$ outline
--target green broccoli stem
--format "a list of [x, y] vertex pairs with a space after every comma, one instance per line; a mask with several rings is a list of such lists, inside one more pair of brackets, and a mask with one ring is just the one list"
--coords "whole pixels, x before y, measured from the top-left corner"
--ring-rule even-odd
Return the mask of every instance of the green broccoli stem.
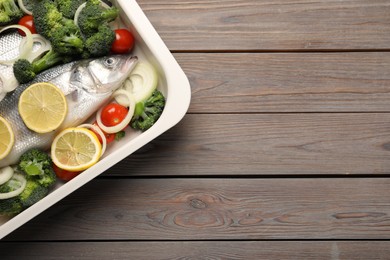
[[2, 1], [3, 7], [6, 13], [9, 14], [13, 15], [21, 11], [20, 10], [19, 8], [13, 0], [11, 1], [7, 0], [9, 1]]
[[153, 111], [154, 110], [148, 107], [145, 107], [145, 103], [143, 102], [138, 102], [135, 107], [134, 114], [135, 117], [142, 117], [144, 121], [145, 120], [149, 118], [149, 117], [147, 113], [152, 113]]
[[144, 107], [145, 109], [144, 102], [139, 102], [137, 103], [136, 104], [134, 112], [134, 116], [141, 116], [144, 112]]
[[62, 62], [63, 58], [62, 56], [53, 50], [48, 51], [43, 57], [37, 60], [33, 61], [32, 65], [33, 67], [34, 72], [37, 74], [40, 72], [52, 67]]
[[71, 36], [67, 36], [63, 38], [63, 41], [70, 47], [72, 47], [83, 50], [84, 44], [83, 40], [78, 37], [79, 36], [73, 35]]
[[109, 8], [111, 9], [106, 9], [106, 10], [102, 12], [101, 17], [104, 21], [112, 21], [116, 19], [118, 15], [118, 13], [119, 13], [117, 8]]

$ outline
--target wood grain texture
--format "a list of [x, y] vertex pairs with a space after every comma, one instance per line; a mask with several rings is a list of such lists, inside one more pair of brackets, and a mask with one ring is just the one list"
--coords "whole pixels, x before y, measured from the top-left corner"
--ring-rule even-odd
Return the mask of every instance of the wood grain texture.
[[277, 179], [174, 179], [164, 178], [162, 179], [133, 179], [97, 180], [90, 183], [11, 234], [6, 240], [34, 241], [39, 240], [158, 240], [239, 240], [308, 239], [390, 239], [390, 180], [386, 178], [369, 179], [363, 178], [344, 178], [328, 179], [324, 178], [300, 179], [289, 178]]
[[0, 249], [2, 253], [2, 260], [15, 259], [62, 259], [66, 260], [71, 259], [109, 259], [114, 260], [118, 259], [157, 260], [165, 259], [178, 260], [212, 259], [216, 260], [223, 259], [238, 260], [259, 259], [267, 259], [326, 260], [333, 259], [348, 260], [352, 259], [357, 260], [387, 260], [390, 253], [389, 242], [381, 241], [358, 241], [350, 242], [336, 241], [332, 242], [312, 241], [289, 242], [287, 241], [273, 241], [249, 242], [245, 241], [229, 242], [219, 242], [209, 241], [207, 242], [79, 242], [75, 243], [63, 242], [53, 242], [49, 244], [41, 243], [37, 242], [33, 243], [0, 243]]
[[292, 1], [276, 0], [234, 0], [212, 1], [193, 1], [175, 0], [171, 1], [159, 0], [139, 0], [138, 2], [158, 32], [171, 50], [319, 50], [328, 50], [341, 49], [345, 50], [358, 49], [389, 49], [390, 35], [390, 3], [386, 0], [322, 1], [296, 0]]
[[390, 136], [390, 114], [382, 113], [312, 114], [189, 114], [175, 127], [107, 171], [105, 176], [135, 176], [139, 175], [168, 176], [205, 176], [209, 175], [224, 176], [234, 176], [251, 175], [255, 176], [274, 175], [341, 175], [345, 176], [356, 175], [388, 175], [390, 167], [390, 150], [389, 146]]
[[390, 111], [390, 53], [359, 53], [230, 53], [206, 54], [202, 53], [182, 54], [175, 54], [175, 57], [184, 70], [190, 81], [192, 92], [192, 98], [189, 113], [248, 113], [281, 112], [365, 112]]

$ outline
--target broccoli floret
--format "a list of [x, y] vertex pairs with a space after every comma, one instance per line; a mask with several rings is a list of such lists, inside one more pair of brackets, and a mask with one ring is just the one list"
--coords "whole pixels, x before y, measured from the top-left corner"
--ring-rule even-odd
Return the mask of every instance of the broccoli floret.
[[66, 18], [73, 19], [76, 11], [78, 7], [86, 1], [87, 0], [55, 0], [55, 1], [57, 4], [59, 10]]
[[58, 10], [57, 6], [53, 1], [49, 0], [40, 0], [34, 5], [32, 10], [34, 19], [34, 24], [37, 32], [47, 38], [51, 35], [52, 31], [54, 31], [62, 27], [63, 16], [61, 12]]
[[37, 32], [45, 37], [50, 41], [52, 45], [54, 50], [59, 53], [65, 55], [72, 55], [74, 56], [80, 54], [83, 50], [84, 44], [79, 28], [74, 24], [73, 20], [65, 18], [58, 8], [56, 3], [51, 0], [41, 0], [34, 6], [33, 11], [34, 21]]
[[56, 65], [70, 61], [69, 57], [65, 57], [61, 55], [53, 50], [50, 50], [42, 57], [35, 60], [31, 63], [25, 59], [20, 59], [15, 62], [13, 66], [13, 72], [16, 79], [21, 83], [26, 83], [34, 79], [38, 73], [39, 73]]
[[84, 43], [81, 37], [80, 32], [77, 26], [72, 22], [64, 26], [52, 32], [51, 31], [50, 40], [54, 50], [60, 54], [74, 56], [78, 54], [83, 52], [84, 47]]
[[36, 73], [34, 72], [32, 64], [27, 60], [25, 59], [20, 59], [16, 61], [13, 66], [13, 71], [16, 79], [21, 83], [26, 83], [34, 79], [36, 75]]
[[136, 105], [134, 114], [133, 118], [131, 122], [131, 127], [138, 130], [145, 131], [151, 127], [158, 120], [162, 113], [165, 106], [165, 98], [159, 90], [155, 90], [149, 98], [144, 101], [138, 102]]
[[90, 37], [85, 41], [85, 46], [88, 51], [91, 55], [90, 56], [94, 57], [98, 57], [106, 55], [110, 52], [112, 44], [115, 39], [115, 33], [108, 25], [104, 24], [100, 26], [99, 25], [98, 31]]
[[[18, 196], [7, 199], [0, 199], [0, 215], [13, 215], [19, 213], [23, 208]], [[11, 192], [17, 189], [22, 186], [21, 179], [17, 178], [11, 177], [12, 178], [5, 183], [1, 185], [0, 186], [0, 193], [6, 193]], [[24, 176], [19, 176], [23, 179], [24, 179]]]
[[41, 185], [36, 181], [31, 179], [32, 178], [28, 178], [26, 186], [22, 193], [18, 196], [22, 208], [26, 208], [34, 204], [43, 198], [48, 194], [49, 190], [48, 188]]
[[14, 23], [20, 19], [23, 15], [23, 13], [16, 3], [16, 0], [0, 0], [0, 26], [3, 26], [8, 25]]
[[[40, 200], [45, 197], [49, 193], [49, 189], [40, 185], [37, 181], [31, 178], [27, 177], [26, 180], [26, 185], [23, 191], [17, 196], [7, 199], [0, 199], [0, 215], [14, 215], [19, 213], [23, 210], [27, 208]], [[0, 193], [5, 193], [10, 192], [20, 187], [21, 183], [15, 179], [11, 178], [12, 179], [0, 186]]]
[[100, 0], [87, 0], [86, 5], [82, 10], [79, 15], [78, 21], [78, 25], [81, 31], [85, 38], [89, 38], [90, 37], [97, 32], [100, 25], [108, 23], [114, 20], [118, 17], [119, 11], [116, 7], [104, 8], [100, 5]]
[[28, 177], [33, 178], [41, 185], [44, 187], [50, 187], [55, 183], [56, 179], [56, 175], [53, 169], [52, 165], [52, 161], [49, 155], [43, 151], [38, 149], [34, 148], [30, 150], [21, 155], [18, 166], [19, 170], [23, 171]]
[[11, 216], [20, 213], [23, 209], [18, 196], [12, 198], [0, 200], [0, 216], [3, 215]]

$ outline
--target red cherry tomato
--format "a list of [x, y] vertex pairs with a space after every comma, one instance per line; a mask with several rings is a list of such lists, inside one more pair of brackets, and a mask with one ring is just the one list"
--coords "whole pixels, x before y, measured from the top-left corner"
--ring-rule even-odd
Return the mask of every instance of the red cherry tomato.
[[127, 53], [131, 51], [134, 45], [134, 37], [132, 33], [126, 29], [116, 29], [115, 32], [115, 39], [112, 45], [111, 50], [113, 53], [120, 54]]
[[72, 179], [81, 173], [82, 172], [71, 172], [60, 168], [54, 164], [53, 163], [53, 168], [58, 178], [64, 181], [68, 181]]
[[108, 127], [114, 126], [120, 124], [126, 116], [128, 112], [127, 108], [119, 104], [115, 103], [110, 103], [103, 108], [101, 114], [101, 120], [104, 125]]
[[[19, 20], [18, 24], [24, 26], [28, 29], [29, 29], [32, 34], [36, 34], [36, 30], [34, 25], [33, 16], [29, 15], [25, 15]], [[23, 36], [25, 36], [25, 34], [22, 30], [18, 29], [19, 34]]]
[[[109, 134], [100, 129], [103, 133], [106, 139], [106, 143], [108, 144], [114, 141], [115, 140], [116, 134]], [[103, 142], [101, 138], [100, 134], [99, 134], [95, 131], [93, 130], [95, 129], [90, 129], [91, 131], [95, 133], [100, 143], [102, 144]], [[92, 124], [98, 127], [97, 123], [95, 122]]]

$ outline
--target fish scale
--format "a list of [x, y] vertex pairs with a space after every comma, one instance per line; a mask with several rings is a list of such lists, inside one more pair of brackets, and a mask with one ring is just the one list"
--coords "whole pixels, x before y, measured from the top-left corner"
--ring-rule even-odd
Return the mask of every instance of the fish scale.
[[[0, 61], [10, 61], [17, 58], [20, 53], [19, 51], [19, 47], [21, 43], [24, 38], [16, 31], [9, 32], [4, 32], [0, 37]], [[7, 91], [6, 87], [4, 86], [6, 82], [10, 83], [11, 80], [15, 85], [12, 84], [8, 87], [14, 88], [11, 86], [17, 86], [18, 84], [13, 74], [13, 69], [12, 64], [8, 64], [0, 64], [0, 100], [2, 100], [5, 95]], [[34, 42], [32, 50], [34, 52], [42, 46], [39, 42]]]
[[23, 38], [16, 32], [12, 32], [10, 33], [5, 33], [1, 35], [0, 56], [0, 60], [10, 60], [18, 56], [19, 50], [19, 45]]

